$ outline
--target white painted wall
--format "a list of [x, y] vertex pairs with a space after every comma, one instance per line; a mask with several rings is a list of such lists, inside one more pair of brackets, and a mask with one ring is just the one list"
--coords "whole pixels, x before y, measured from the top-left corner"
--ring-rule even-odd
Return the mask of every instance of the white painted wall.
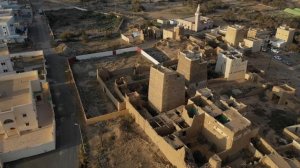
[[150, 55], [143, 50], [142, 49], [141, 53], [144, 57], [151, 61], [153, 64], [157, 65], [160, 63]]
[[0, 56], [0, 73], [5, 73], [5, 71], [9, 72], [13, 72], [14, 71], [13, 69], [13, 65], [9, 57], [10, 56]]
[[105, 51], [107, 52], [102, 52], [90, 54], [76, 56], [76, 59], [79, 60], [86, 60], [96, 58], [100, 58], [104, 57], [111, 56], [113, 55], [113, 51]]
[[129, 52], [133, 52], [138, 50], [138, 47], [132, 47], [128, 48], [120, 49], [116, 50], [116, 53], [117, 55]]

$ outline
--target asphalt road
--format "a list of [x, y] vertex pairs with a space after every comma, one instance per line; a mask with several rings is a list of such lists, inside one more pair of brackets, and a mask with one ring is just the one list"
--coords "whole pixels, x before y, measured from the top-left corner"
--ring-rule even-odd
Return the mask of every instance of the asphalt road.
[[[78, 153], [79, 153], [80, 136], [78, 126], [73, 125], [79, 121], [77, 113], [79, 113], [78, 102], [74, 94], [75, 92], [73, 85], [69, 81], [69, 73], [67, 65], [67, 58], [46, 52], [45, 56], [48, 64], [48, 78], [50, 82], [50, 85], [53, 101], [55, 105], [56, 131], [56, 150], [51, 152], [23, 159], [5, 164], [5, 167], [10, 168], [75, 168], [79, 167]], [[46, 50], [51, 49], [49, 32], [47, 24], [44, 17], [36, 13], [32, 27], [30, 28], [31, 32], [31, 38], [34, 44], [34, 48], [37, 50]], [[33, 7], [37, 10], [41, 7], [42, 0], [32, 0]]]

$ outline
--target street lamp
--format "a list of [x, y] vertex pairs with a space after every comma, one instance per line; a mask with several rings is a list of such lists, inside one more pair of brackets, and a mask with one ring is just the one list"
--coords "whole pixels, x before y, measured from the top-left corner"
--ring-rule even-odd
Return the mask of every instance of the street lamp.
[[85, 148], [82, 135], [81, 130], [81, 128], [79, 124], [77, 123], [76, 123], [73, 125], [78, 126], [79, 131], [82, 145], [84, 154], [86, 154]]

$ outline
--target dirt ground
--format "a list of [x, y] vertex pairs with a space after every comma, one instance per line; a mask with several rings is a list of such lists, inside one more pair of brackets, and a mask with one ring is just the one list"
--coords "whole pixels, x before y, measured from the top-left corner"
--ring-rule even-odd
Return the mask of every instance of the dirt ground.
[[83, 105], [87, 114], [86, 114], [88, 118], [113, 112], [117, 110], [109, 98], [108, 98], [99, 85], [98, 81], [96, 79], [96, 70], [99, 68], [105, 68], [110, 71], [124, 68], [131, 67], [137, 64], [144, 65], [150, 65], [150, 63], [143, 57], [139, 54], [131, 53], [126, 54], [113, 57], [108, 57], [100, 59], [80, 62], [73, 64], [72, 69], [73, 74], [78, 88]]
[[46, 15], [49, 21], [49, 23], [53, 31], [54, 35], [58, 36], [62, 33], [67, 31], [77, 33], [81, 31], [85, 31], [86, 34], [96, 35], [100, 34], [106, 30], [108, 30], [115, 31], [118, 27], [120, 23], [122, 18], [118, 18], [117, 16], [113, 15], [105, 15], [103, 14], [90, 11], [83, 11], [76, 9], [59, 9], [61, 10], [50, 11], [46, 11]]
[[78, 55], [86, 54], [112, 50], [120, 48], [124, 48], [132, 46], [131, 45], [125, 42], [120, 38], [110, 38], [102, 39], [104, 38], [99, 39], [100, 38], [96, 39], [90, 40], [87, 42], [78, 41], [74, 42], [67, 42], [65, 43], [71, 50], [72, 51]]
[[180, 4], [176, 5], [175, 5], [170, 8], [171, 7], [167, 5], [165, 6], [161, 6], [153, 9], [149, 11], [144, 12], [149, 18], [158, 19], [156, 18], [169, 19], [173, 19], [189, 17], [194, 16], [195, 10], [191, 9], [192, 8], [185, 6], [183, 6]]
[[249, 107], [245, 113], [244, 114], [246, 118], [247, 118], [253, 123], [260, 127], [260, 135], [263, 137], [270, 143], [274, 146], [277, 147], [283, 144], [280, 144], [280, 139], [283, 138], [282, 133], [283, 129], [288, 126], [296, 124], [297, 120], [300, 116], [289, 109], [283, 106], [277, 105], [270, 101], [257, 95], [258, 96], [254, 96], [241, 99], [238, 99], [238, 101], [242, 102], [248, 106]]
[[299, 68], [291, 69], [293, 68], [273, 59], [270, 58], [273, 56], [267, 53], [258, 53], [256, 54], [246, 58], [248, 61], [248, 65], [252, 65], [253, 66], [259, 70], [261, 70], [265, 71], [265, 75], [264, 78], [271, 82], [275, 84], [288, 84], [298, 89], [299, 91], [300, 76], [299, 74], [300, 70]]
[[156, 168], [174, 168], [167, 160], [159, 150], [152, 142], [144, 133], [139, 126], [135, 124], [132, 118], [127, 116], [104, 122], [100, 122], [93, 126], [88, 126], [86, 129], [86, 136], [88, 143], [89, 148], [88, 159], [88, 168], [97, 168], [101, 167], [110, 168], [120, 167], [125, 168], [139, 168], [143, 167]]

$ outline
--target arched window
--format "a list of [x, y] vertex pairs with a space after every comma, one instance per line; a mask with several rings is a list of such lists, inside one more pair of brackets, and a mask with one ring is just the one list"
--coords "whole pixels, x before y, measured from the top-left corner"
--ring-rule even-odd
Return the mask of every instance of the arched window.
[[6, 119], [6, 121], [5, 119], [3, 123], [6, 124], [12, 123], [15, 122], [11, 119]]

